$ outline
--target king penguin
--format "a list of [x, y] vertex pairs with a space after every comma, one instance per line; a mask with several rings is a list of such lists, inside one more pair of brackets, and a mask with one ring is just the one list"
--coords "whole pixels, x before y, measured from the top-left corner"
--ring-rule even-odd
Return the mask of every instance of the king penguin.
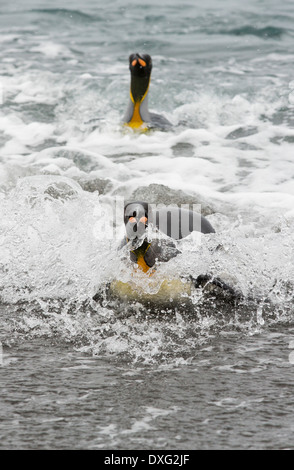
[[149, 112], [148, 105], [148, 95], [150, 83], [152, 67], [152, 60], [149, 54], [145, 54], [134, 53], [129, 56], [129, 68], [131, 76], [130, 87], [130, 96], [128, 106], [123, 121], [125, 125], [133, 129], [139, 130], [144, 132], [148, 129], [155, 128], [165, 130], [171, 127], [172, 125], [167, 119], [160, 115]]
[[[130, 259], [145, 273], [152, 275], [154, 271], [153, 269], [156, 263], [167, 262], [181, 253], [177, 247], [175, 241], [185, 238], [193, 232], [200, 232], [205, 235], [215, 233], [215, 229], [205, 217], [198, 213], [188, 209], [175, 206], [164, 206], [153, 209], [151, 205], [142, 201], [135, 201], [127, 204], [124, 209], [124, 221], [126, 233], [126, 240], [123, 244], [128, 243], [130, 247]], [[232, 298], [236, 298], [240, 297], [240, 293], [221, 279], [209, 274], [201, 274], [195, 279], [190, 276], [190, 279], [196, 288], [200, 287], [205, 288], [217, 287], [222, 291], [228, 293]], [[147, 230], [150, 223], [154, 230], [165, 234], [168, 238], [164, 240], [160, 239], [154, 239], [148, 240]]]
[[[135, 262], [144, 272], [148, 272], [155, 264], [156, 260], [160, 262], [166, 262], [181, 253], [177, 248], [174, 240], [179, 240], [186, 237], [190, 234], [195, 231], [205, 234], [214, 233], [214, 229], [208, 220], [200, 214], [191, 210], [174, 206], [164, 206], [153, 209], [151, 205], [143, 201], [136, 201], [127, 204], [124, 209], [124, 221], [126, 233], [126, 238], [125, 243], [129, 243], [131, 261]], [[147, 231], [150, 224], [154, 230], [154, 236], [158, 231], [169, 237], [163, 240], [156, 237], [149, 241]]]
[[[175, 206], [165, 206], [153, 208], [151, 204], [143, 201], [134, 201], [125, 205], [124, 214], [125, 236], [121, 243], [120, 248], [127, 247], [131, 262], [141, 271], [149, 277], [155, 273], [157, 264], [167, 262], [181, 253], [177, 246], [177, 240], [183, 239], [193, 232], [197, 231], [203, 234], [214, 234], [215, 230], [207, 219], [200, 214], [191, 210]], [[202, 288], [209, 291], [216, 288], [222, 292], [226, 292], [233, 299], [239, 298], [240, 293], [221, 279], [210, 274], [203, 274], [195, 278], [188, 275], [187, 282], [183, 284], [180, 279], [169, 282], [163, 280], [162, 287], [156, 296], [149, 295], [145, 300], [141, 293], [139, 299], [148, 302], [152, 300], [159, 304], [170, 302], [170, 298], [179, 298], [186, 294], [190, 295], [190, 291], [192, 284], [196, 288]], [[129, 284], [118, 280], [111, 283], [108, 287], [108, 293], [117, 298], [132, 300], [136, 299], [136, 293]], [[101, 297], [99, 292], [92, 298], [98, 302]], [[167, 236], [163, 238], [155, 235], [159, 232]]]

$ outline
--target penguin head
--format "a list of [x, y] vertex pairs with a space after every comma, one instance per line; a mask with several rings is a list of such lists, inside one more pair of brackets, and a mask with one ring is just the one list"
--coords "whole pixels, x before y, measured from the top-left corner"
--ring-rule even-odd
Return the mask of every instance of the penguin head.
[[141, 102], [145, 97], [147, 93], [149, 85], [152, 67], [152, 60], [149, 54], [144, 54], [134, 53], [129, 56], [129, 67], [131, 75], [131, 97], [134, 102]]
[[129, 70], [130, 68], [131, 75], [141, 77], [150, 76], [152, 68], [152, 60], [150, 56], [151, 55], [145, 54], [134, 53], [129, 56]]
[[139, 201], [140, 202], [133, 202], [126, 205], [124, 209], [124, 220], [126, 232], [127, 239], [135, 243], [139, 241], [143, 242], [146, 236], [146, 230], [148, 226], [149, 211], [148, 210], [148, 203]]

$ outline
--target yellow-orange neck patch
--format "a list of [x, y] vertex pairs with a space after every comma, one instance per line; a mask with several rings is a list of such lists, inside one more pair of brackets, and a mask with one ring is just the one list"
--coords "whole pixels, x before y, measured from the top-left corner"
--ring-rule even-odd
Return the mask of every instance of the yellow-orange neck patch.
[[144, 259], [144, 255], [142, 254], [140, 254], [137, 259], [137, 263], [140, 269], [145, 273], [151, 268], [146, 264], [146, 263]]
[[132, 94], [132, 92], [130, 89], [130, 98], [133, 103], [134, 106], [132, 118], [131, 117], [130, 121], [125, 124], [126, 125], [134, 129], [139, 129], [144, 131], [148, 130], [148, 128], [145, 124], [141, 117], [140, 112], [140, 106], [146, 97], [149, 89], [150, 81], [149, 82], [147, 88], [141, 100], [142, 101], [135, 101]]
[[134, 109], [133, 114], [131, 119], [128, 123], [129, 126], [133, 128], [141, 128], [144, 123], [141, 117], [140, 112], [140, 102], [136, 102], [135, 104], [134, 102]]
[[150, 277], [153, 273], [154, 275], [155, 270], [150, 268], [145, 261], [144, 256], [147, 251], [150, 247], [151, 244], [148, 244], [147, 248], [144, 252], [143, 250], [139, 248], [138, 250], [132, 251], [135, 255], [136, 253], [137, 258], [136, 262], [140, 270], [141, 270], [145, 273], [149, 273], [148, 274]]

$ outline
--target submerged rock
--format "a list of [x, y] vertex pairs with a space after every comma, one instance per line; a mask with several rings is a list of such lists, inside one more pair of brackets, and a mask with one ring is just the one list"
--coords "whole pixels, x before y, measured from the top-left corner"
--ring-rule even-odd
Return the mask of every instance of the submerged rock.
[[76, 179], [84, 191], [91, 192], [99, 191], [97, 192], [100, 194], [105, 194], [112, 189], [113, 185], [109, 179], [98, 178], [86, 179], [80, 179], [78, 178]]
[[130, 200], [141, 200], [148, 201], [149, 204], [161, 204], [168, 205], [175, 204], [179, 205], [183, 204], [196, 205], [201, 205], [201, 212], [204, 216], [212, 214], [216, 212], [212, 205], [206, 201], [199, 195], [192, 195], [188, 194], [181, 190], [176, 190], [164, 185], [160, 184], [151, 184], [148, 186], [143, 186], [136, 189], [132, 194]]

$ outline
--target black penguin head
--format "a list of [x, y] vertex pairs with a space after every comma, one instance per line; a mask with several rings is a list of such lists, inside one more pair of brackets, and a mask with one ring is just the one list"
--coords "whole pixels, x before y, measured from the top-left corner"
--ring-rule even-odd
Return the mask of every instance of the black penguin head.
[[149, 77], [151, 73], [152, 67], [152, 60], [150, 56], [151, 55], [145, 54], [134, 53], [129, 56], [129, 67], [131, 74], [132, 75], [140, 77], [148, 76]]
[[149, 85], [152, 67], [152, 60], [149, 54], [142, 54], [134, 53], [129, 56], [129, 67], [131, 74], [131, 97], [134, 102], [141, 102], [145, 97], [147, 93]]
[[126, 205], [124, 209], [124, 220], [126, 232], [127, 239], [136, 242], [140, 240], [144, 241], [146, 234], [146, 229], [148, 226], [149, 213], [148, 208], [148, 203], [139, 201], [140, 202], [133, 202]]

